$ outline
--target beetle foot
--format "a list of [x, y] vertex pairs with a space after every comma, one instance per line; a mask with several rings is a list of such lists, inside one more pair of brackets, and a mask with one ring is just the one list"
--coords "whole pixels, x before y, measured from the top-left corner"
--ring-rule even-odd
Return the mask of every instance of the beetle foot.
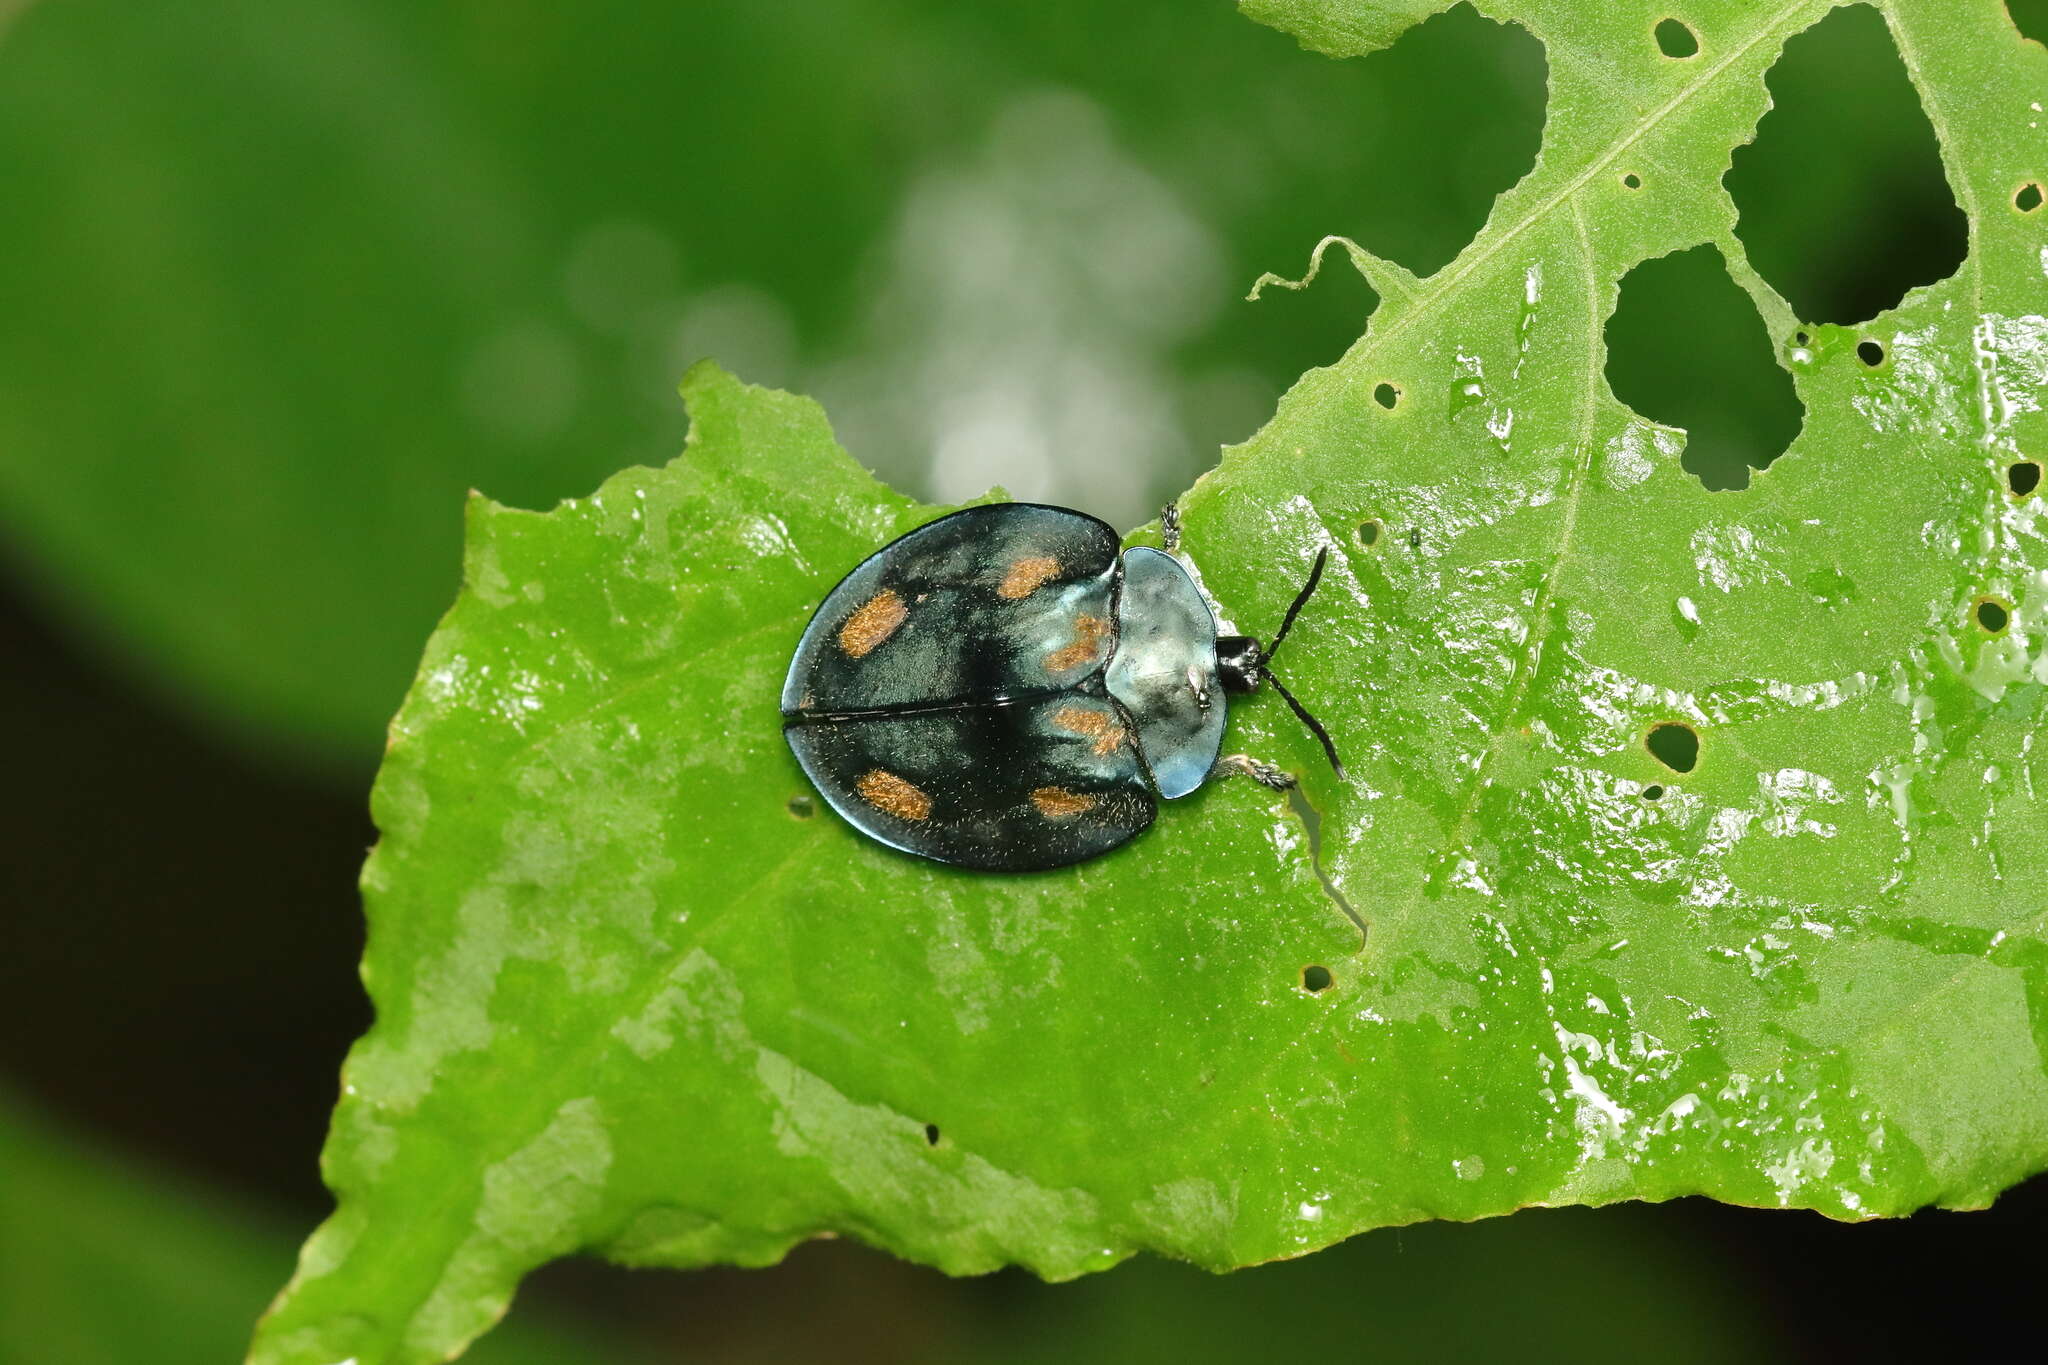
[[1180, 514], [1177, 501], [1170, 501], [1162, 508], [1161, 519], [1162, 542], [1164, 551], [1170, 555], [1178, 554], [1181, 536]]
[[1214, 778], [1241, 776], [1249, 777], [1271, 790], [1286, 791], [1298, 785], [1295, 777], [1274, 765], [1243, 754], [1235, 754], [1219, 758], [1210, 775]]

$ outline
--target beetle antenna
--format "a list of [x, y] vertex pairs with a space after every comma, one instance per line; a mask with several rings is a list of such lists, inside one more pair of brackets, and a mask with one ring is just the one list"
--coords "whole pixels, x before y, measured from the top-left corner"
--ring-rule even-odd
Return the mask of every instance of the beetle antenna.
[[[1323, 726], [1288, 690], [1270, 670], [1262, 667], [1261, 671], [1265, 679], [1272, 684], [1300, 720], [1307, 726], [1320, 742], [1338, 778], [1344, 781], [1346, 774], [1332, 740]], [[1310, 587], [1315, 586], [1312, 577]]]
[[1315, 591], [1323, 573], [1329, 550], [1327, 543], [1320, 549], [1308, 579], [1286, 612], [1282, 624], [1271, 644], [1264, 650], [1264, 659], [1269, 662], [1277, 653], [1288, 634], [1301, 608]]

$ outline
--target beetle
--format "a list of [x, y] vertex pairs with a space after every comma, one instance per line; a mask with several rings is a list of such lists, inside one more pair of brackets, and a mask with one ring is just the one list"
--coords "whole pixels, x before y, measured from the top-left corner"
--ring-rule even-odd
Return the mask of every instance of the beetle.
[[1160, 800], [1184, 797], [1212, 776], [1248, 775], [1277, 790], [1293, 786], [1293, 777], [1247, 756], [1220, 757], [1229, 694], [1250, 694], [1269, 681], [1320, 742], [1340, 779], [1343, 768], [1327, 731], [1271, 673], [1272, 660], [1322, 575], [1329, 548], [1323, 547], [1270, 646], [1248, 636], [1221, 635], [1200, 590], [1176, 558], [1179, 519], [1171, 506], [1163, 519], [1167, 552], [1142, 546], [1124, 550], [1110, 525], [1074, 510], [1030, 502], [977, 506], [938, 518], [875, 551], [836, 585], [818, 607], [797, 645], [780, 701], [785, 736], [806, 775], [838, 814], [885, 845], [942, 862], [981, 870], [1034, 871], [1070, 865], [1117, 848], [1150, 826]]

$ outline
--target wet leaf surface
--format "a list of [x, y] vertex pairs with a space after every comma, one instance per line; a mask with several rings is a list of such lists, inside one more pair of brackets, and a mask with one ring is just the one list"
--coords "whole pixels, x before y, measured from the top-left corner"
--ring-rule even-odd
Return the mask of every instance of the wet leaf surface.
[[[1269, 425], [1186, 497], [1187, 546], [1230, 627], [1269, 632], [1319, 545], [1333, 545], [1329, 579], [1290, 643], [1286, 680], [1335, 732], [1352, 775], [1342, 783], [1274, 698], [1234, 707], [1230, 743], [1302, 774], [1298, 806], [1243, 782], [1204, 787], [1121, 853], [1054, 875], [982, 877], [916, 863], [862, 839], [808, 798], [773, 708], [789, 653], [814, 604], [866, 552], [937, 513], [880, 487], [838, 450], [816, 406], [700, 367], [689, 379], [690, 450], [543, 515], [472, 502], [464, 593], [430, 643], [374, 795], [382, 840], [365, 873], [376, 1028], [351, 1055], [326, 1165], [341, 1202], [256, 1344], [259, 1361], [435, 1360], [493, 1322], [525, 1269], [582, 1247], [634, 1264], [766, 1263], [804, 1237], [841, 1232], [960, 1274], [1013, 1262], [1069, 1278], [1146, 1249], [1220, 1269], [1302, 1253], [1376, 1225], [1689, 1193], [1852, 1218], [1978, 1204], [2048, 1162], [2047, 829], [2033, 747], [2048, 683], [2048, 564], [2038, 494], [2016, 495], [2010, 465], [2040, 456], [2048, 359], [2038, 224], [2008, 206], [2036, 164], [2048, 55], [2017, 41], [1996, 3], [1882, 5], [1973, 231], [1962, 268], [1859, 330], [1803, 325], [1747, 264], [1719, 181], [1766, 106], [1764, 71], [1826, 4], [1714, 7], [1686, 60], [1659, 52], [1653, 9], [1503, 4], [1545, 44], [1552, 80], [1543, 154], [1469, 249], [1429, 280], [1352, 252], [1383, 301], [1367, 334], [1334, 366], [1305, 375]], [[1642, 260], [1709, 242], [1759, 308], [1806, 413], [1799, 438], [1743, 490], [1709, 491], [1681, 467], [1684, 436], [1632, 415], [1605, 388], [1603, 332], [1621, 277]], [[1335, 54], [1382, 45], [1430, 8], [1272, 2], [1247, 8]]]

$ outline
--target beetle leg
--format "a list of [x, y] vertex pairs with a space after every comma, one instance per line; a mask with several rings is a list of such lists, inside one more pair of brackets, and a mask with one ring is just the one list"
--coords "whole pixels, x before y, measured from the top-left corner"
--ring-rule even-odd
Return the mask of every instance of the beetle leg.
[[1170, 501], [1163, 507], [1161, 515], [1161, 528], [1163, 548], [1168, 555], [1177, 555], [1179, 551], [1181, 532], [1180, 516], [1177, 501]]
[[1209, 774], [1211, 779], [1221, 779], [1237, 776], [1249, 777], [1268, 788], [1277, 791], [1288, 791], [1298, 785], [1295, 777], [1274, 765], [1243, 754], [1234, 754], [1220, 757]]

